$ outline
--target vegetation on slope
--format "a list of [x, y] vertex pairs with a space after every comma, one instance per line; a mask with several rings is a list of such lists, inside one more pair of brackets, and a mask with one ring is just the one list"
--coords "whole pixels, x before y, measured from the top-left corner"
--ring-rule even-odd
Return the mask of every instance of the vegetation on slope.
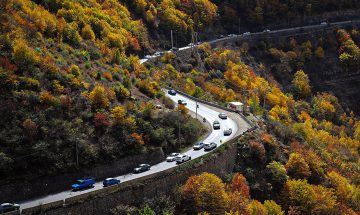
[[[286, 73], [282, 68], [291, 68], [288, 63], [294, 63], [299, 70], [292, 75], [291, 88], [285, 93], [273, 78], [264, 79], [257, 74], [265, 72], [265, 65], [261, 65], [254, 70], [240, 60], [247, 55], [246, 45], [241, 46], [239, 52], [221, 48], [211, 49], [209, 45], [205, 43], [198, 48], [205, 68], [200, 67], [199, 58], [194, 55], [189, 61], [182, 61], [174, 55], [168, 55], [162, 58], [160, 62], [149, 67], [161, 67], [166, 76], [161, 80], [194, 96], [211, 101], [222, 103], [230, 101], [242, 101], [250, 106], [252, 113], [264, 116], [265, 123], [260, 130], [239, 140], [239, 151], [237, 171], [242, 173], [249, 183], [251, 196], [258, 201], [275, 200], [287, 214], [355, 214], [359, 212], [359, 180], [360, 176], [359, 165], [359, 151], [360, 147], [359, 130], [360, 122], [353, 113], [344, 111], [336, 97], [329, 93], [323, 92], [312, 92], [308, 75], [301, 68], [314, 53], [314, 49], [308, 42], [297, 45], [293, 38], [288, 45], [293, 48], [292, 54], [273, 48], [269, 52], [284, 59], [291, 55], [291, 60], [283, 60], [275, 61], [277, 70]], [[251, 201], [243, 206], [239, 206], [242, 201], [238, 200], [236, 205], [241, 208], [231, 209], [231, 200], [218, 193], [216, 186], [202, 189], [197, 187], [200, 183], [195, 183], [191, 177], [182, 189], [182, 199], [185, 203], [180, 202], [175, 213], [184, 214], [192, 214], [206, 211], [211, 214], [222, 214], [226, 211], [241, 214], [268, 214], [259, 202], [255, 208], [266, 212], [253, 212], [249, 209]], [[345, 30], [339, 30], [337, 34], [340, 42], [339, 62], [343, 53], [349, 53], [350, 64], [343, 65], [345, 69], [356, 66], [357, 52], [357, 47]], [[209, 197], [201, 203], [202, 197], [197, 196], [194, 190], [188, 194], [188, 184], [192, 184], [193, 189], [199, 189], [200, 194]], [[315, 55], [321, 57], [321, 51], [316, 47]], [[219, 194], [212, 197], [205, 193], [207, 188], [209, 193]], [[204, 205], [215, 208], [207, 209]]]
[[[94, 164], [106, 162], [129, 155], [144, 153], [154, 147], [163, 147], [166, 153], [192, 143], [199, 137], [194, 135], [204, 132], [203, 126], [198, 122], [190, 118], [185, 111], [181, 110], [182, 114], [167, 110], [156, 110], [154, 106], [162, 101], [172, 110], [175, 106], [163, 96], [159, 83], [154, 80], [147, 69], [139, 63], [138, 58], [129, 54], [148, 46], [147, 31], [140, 20], [133, 20], [125, 6], [116, 1], [44, 1], [34, 2], [26, 0], [1, 1], [0, 72], [1, 102], [0, 121], [0, 172], [7, 178], [55, 174], [74, 170], [78, 167], [88, 167]], [[182, 129], [179, 138], [178, 125], [179, 118]], [[79, 165], [76, 160], [76, 152], [79, 157]]]

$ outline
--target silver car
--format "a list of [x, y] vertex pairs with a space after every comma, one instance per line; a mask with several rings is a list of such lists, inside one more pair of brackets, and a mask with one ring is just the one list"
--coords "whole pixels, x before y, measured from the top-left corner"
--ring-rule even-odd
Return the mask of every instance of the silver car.
[[221, 113], [217, 116], [221, 119], [227, 119], [227, 115], [225, 113]]
[[204, 149], [205, 151], [209, 151], [215, 149], [217, 146], [218, 145], [214, 142], [210, 142], [212, 143], [205, 143], [204, 145]]
[[204, 147], [204, 143], [203, 142], [199, 142], [197, 143], [193, 146], [194, 151], [195, 150], [199, 150], [203, 148]]

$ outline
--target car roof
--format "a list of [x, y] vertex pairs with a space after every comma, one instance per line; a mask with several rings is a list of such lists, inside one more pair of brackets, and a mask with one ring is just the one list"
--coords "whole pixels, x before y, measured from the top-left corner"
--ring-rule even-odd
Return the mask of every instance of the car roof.
[[1, 206], [9, 205], [13, 205], [10, 203], [2, 203]]
[[148, 164], [141, 164], [138, 166], [146, 166], [150, 164]]
[[114, 180], [116, 178], [107, 178], [104, 180]]

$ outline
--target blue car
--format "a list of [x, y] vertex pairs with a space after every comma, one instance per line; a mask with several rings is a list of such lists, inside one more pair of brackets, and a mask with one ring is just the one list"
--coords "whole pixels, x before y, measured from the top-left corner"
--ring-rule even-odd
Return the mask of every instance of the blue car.
[[95, 183], [95, 178], [93, 177], [90, 177], [86, 178], [80, 179], [75, 182], [78, 182], [72, 185], [72, 190], [77, 191], [75, 190], [80, 190], [85, 188], [92, 187], [96, 182]]
[[115, 178], [108, 178], [103, 181], [103, 186], [105, 187], [115, 185], [120, 183], [120, 180], [119, 180]]

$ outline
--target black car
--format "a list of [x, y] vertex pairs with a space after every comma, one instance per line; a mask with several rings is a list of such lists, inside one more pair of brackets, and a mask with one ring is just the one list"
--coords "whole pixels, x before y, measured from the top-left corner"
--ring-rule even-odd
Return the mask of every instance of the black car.
[[173, 47], [169, 50], [174, 51], [178, 51], [180, 49], [176, 47]]
[[16, 210], [19, 210], [20, 209], [20, 205], [19, 204], [7, 203], [2, 203], [0, 206], [0, 213], [4, 213]]
[[187, 105], [187, 102], [184, 100], [178, 100], [178, 104], [185, 105]]
[[135, 168], [133, 172], [136, 173], [140, 173], [150, 170], [150, 165], [148, 164], [141, 164], [136, 168]]
[[174, 95], [172, 96], [176, 95], [176, 91], [174, 90], [169, 90], [168, 93], [170, 95]]

